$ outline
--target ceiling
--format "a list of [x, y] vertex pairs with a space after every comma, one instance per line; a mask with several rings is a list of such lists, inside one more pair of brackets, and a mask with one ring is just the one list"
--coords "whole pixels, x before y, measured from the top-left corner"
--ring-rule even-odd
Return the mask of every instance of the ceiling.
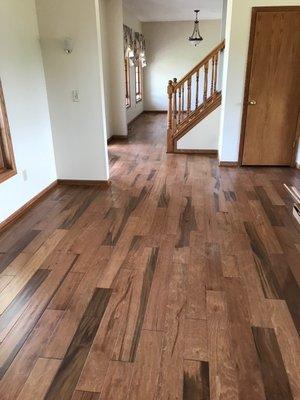
[[194, 9], [200, 9], [200, 19], [217, 19], [221, 18], [222, 12], [222, 0], [123, 0], [125, 6], [132, 11], [133, 14], [140, 20], [144, 22], [161, 21], [189, 21], [194, 19]]

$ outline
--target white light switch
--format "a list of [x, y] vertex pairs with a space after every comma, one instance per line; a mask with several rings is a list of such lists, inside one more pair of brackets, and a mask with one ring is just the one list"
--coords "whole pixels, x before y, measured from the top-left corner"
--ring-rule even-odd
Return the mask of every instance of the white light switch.
[[73, 102], [78, 102], [80, 101], [79, 90], [73, 90], [72, 92], [72, 96]]
[[22, 170], [22, 177], [24, 181], [27, 181], [28, 179], [27, 170]]

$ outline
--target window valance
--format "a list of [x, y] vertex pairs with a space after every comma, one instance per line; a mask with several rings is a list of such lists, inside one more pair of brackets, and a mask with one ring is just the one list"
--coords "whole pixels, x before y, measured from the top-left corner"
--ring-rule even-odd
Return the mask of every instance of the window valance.
[[128, 26], [124, 25], [124, 54], [125, 58], [129, 58], [131, 66], [137, 65], [140, 61], [143, 68], [146, 66], [146, 46], [144, 37], [140, 32], [135, 32]]

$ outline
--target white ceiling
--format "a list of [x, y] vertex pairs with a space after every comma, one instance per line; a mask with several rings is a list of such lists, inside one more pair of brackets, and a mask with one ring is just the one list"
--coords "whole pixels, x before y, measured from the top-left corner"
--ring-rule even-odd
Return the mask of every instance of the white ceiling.
[[200, 19], [219, 19], [222, 15], [222, 0], [123, 0], [125, 6], [132, 11], [133, 14], [140, 20], [144, 22], [161, 21], [189, 21], [194, 19], [194, 9], [200, 9]]

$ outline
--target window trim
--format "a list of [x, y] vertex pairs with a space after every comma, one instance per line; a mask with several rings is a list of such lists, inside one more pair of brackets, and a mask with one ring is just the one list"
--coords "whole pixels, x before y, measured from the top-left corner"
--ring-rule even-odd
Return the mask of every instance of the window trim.
[[129, 59], [127, 56], [124, 61], [125, 75], [125, 103], [126, 109], [132, 108], [131, 107], [131, 89], [130, 70], [130, 64]]
[[15, 161], [13, 149], [8, 118], [6, 108], [4, 96], [1, 79], [0, 80], [0, 148], [2, 163], [0, 166], [0, 183], [1, 183], [8, 179], [17, 174], [16, 166]]
[[[143, 97], [142, 82], [142, 69], [141, 64], [142, 63], [138, 62], [138, 65], [135, 66], [135, 95], [136, 103], [143, 101]], [[138, 93], [137, 89], [137, 67], [138, 69], [138, 77], [139, 89], [140, 89]]]

